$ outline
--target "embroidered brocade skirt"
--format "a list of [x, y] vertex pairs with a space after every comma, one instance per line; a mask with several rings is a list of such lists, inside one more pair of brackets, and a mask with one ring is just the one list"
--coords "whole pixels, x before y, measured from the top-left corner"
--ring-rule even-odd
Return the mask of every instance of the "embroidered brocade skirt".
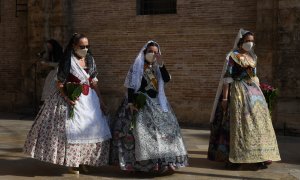
[[127, 108], [127, 99], [125, 99], [119, 109], [114, 123], [113, 124], [113, 139], [111, 157], [112, 164], [118, 164], [122, 170], [135, 171], [142, 171], [146, 172], [153, 171], [157, 171], [164, 166], [174, 165], [176, 168], [187, 166], [188, 162], [187, 152], [183, 141], [177, 120], [172, 110], [165, 112], [162, 111], [157, 99], [153, 99], [146, 95], [146, 105], [137, 113], [135, 125], [133, 129], [131, 129], [131, 120], [132, 118], [128, 109]]

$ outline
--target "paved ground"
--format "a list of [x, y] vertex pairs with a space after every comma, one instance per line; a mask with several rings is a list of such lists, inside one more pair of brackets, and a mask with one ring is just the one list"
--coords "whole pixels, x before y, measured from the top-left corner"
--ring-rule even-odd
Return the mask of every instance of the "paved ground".
[[21, 117], [12, 115], [0, 118], [0, 179], [10, 180], [11, 179], [70, 179], [85, 179], [89, 180], [98, 179], [177, 179], [185, 180], [190, 179], [255, 179], [261, 180], [274, 179], [291, 180], [296, 179], [300, 179], [300, 137], [279, 136], [278, 139], [282, 160], [281, 162], [273, 163], [268, 169], [264, 170], [254, 171], [248, 170], [232, 171], [224, 169], [224, 164], [208, 161], [206, 158], [208, 143], [209, 131], [205, 130], [182, 129], [185, 141], [188, 148], [190, 158], [189, 160], [190, 166], [186, 168], [182, 168], [172, 175], [160, 177], [156, 177], [150, 174], [133, 174], [122, 172], [116, 167], [111, 167], [93, 168], [90, 173], [86, 175], [80, 174], [79, 176], [71, 174], [68, 174], [65, 167], [45, 163], [26, 157], [22, 152], [22, 147], [27, 133], [33, 122], [31, 118], [23, 120], [17, 120]]

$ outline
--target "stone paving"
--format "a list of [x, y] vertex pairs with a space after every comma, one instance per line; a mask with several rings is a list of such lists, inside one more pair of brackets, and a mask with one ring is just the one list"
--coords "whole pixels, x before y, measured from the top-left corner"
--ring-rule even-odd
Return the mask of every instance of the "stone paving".
[[61, 179], [85, 179], [89, 180], [98, 179], [180, 179], [184, 180], [193, 179], [241, 179], [265, 180], [270, 179], [274, 179], [289, 180], [300, 179], [300, 137], [278, 136], [279, 145], [282, 161], [272, 164], [268, 169], [256, 171], [250, 170], [242, 170], [236, 171], [226, 170], [223, 163], [211, 162], [206, 159], [208, 145], [209, 131], [205, 130], [199, 130], [183, 128], [182, 130], [189, 154], [189, 167], [180, 169], [176, 173], [172, 175], [156, 177], [152, 174], [138, 173], [129, 173], [120, 171], [117, 167], [108, 166], [99, 168], [91, 168], [90, 174], [82, 174], [78, 175], [68, 174], [67, 169], [64, 167], [46, 163], [26, 157], [22, 152], [22, 147], [28, 131], [33, 123], [32, 118], [19, 120], [19, 116], [7, 116], [0, 119], [0, 179], [10, 180], [13, 179]]

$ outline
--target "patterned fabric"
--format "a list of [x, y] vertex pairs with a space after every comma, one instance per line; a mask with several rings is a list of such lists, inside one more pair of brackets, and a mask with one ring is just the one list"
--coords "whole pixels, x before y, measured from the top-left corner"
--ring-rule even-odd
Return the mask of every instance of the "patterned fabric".
[[53, 94], [56, 90], [56, 82], [55, 78], [57, 73], [57, 68], [55, 69], [50, 71], [45, 80], [45, 81], [42, 93], [41, 101], [45, 101], [48, 97], [48, 96]]
[[279, 161], [280, 157], [277, 143], [276, 138], [267, 104], [265, 100], [264, 96], [259, 87], [255, 82], [247, 83], [243, 81], [234, 81], [231, 86], [231, 100], [230, 107], [231, 111], [230, 118], [230, 151], [229, 158], [230, 162], [237, 163], [251, 163], [262, 162], [270, 160], [275, 161]]
[[218, 103], [211, 126], [211, 133], [208, 157], [210, 160], [221, 161], [226, 161], [228, 160], [233, 163], [253, 163], [262, 162], [270, 160], [279, 162], [280, 158], [276, 137], [267, 104], [263, 94], [258, 84], [258, 79], [256, 75], [256, 61], [254, 64], [249, 54], [245, 56], [238, 53], [238, 51], [229, 52], [228, 62], [226, 64], [226, 69], [224, 75], [224, 83], [230, 83], [229, 87], [228, 108], [225, 115], [221, 106], [222, 92], [220, 95]]
[[187, 154], [182, 138], [177, 120], [174, 114], [170, 112], [165, 113], [161, 109], [158, 102], [158, 99], [154, 99], [147, 97], [146, 103], [145, 107], [138, 112], [136, 120], [136, 124], [133, 132], [135, 137], [135, 157], [137, 161], [160, 158], [165, 157], [169, 157], [182, 156]]
[[29, 155], [33, 158], [50, 163], [62, 165], [72, 167], [77, 167], [81, 164], [96, 166], [106, 165], [108, 163], [109, 155], [109, 141], [105, 141], [96, 143], [82, 144], [73, 144], [67, 143], [66, 131], [66, 127], [67, 113], [68, 106], [64, 100], [60, 96], [58, 92], [55, 92], [53, 96], [49, 97], [45, 102], [35, 120], [30, 131], [29, 131], [24, 147], [24, 152]]
[[118, 111], [116, 119], [113, 128], [113, 138], [111, 160], [113, 164], [119, 164], [122, 170], [135, 171], [154, 171], [159, 170], [164, 166], [172, 165], [176, 167], [183, 167], [187, 165], [187, 154], [176, 118], [172, 111], [167, 112], [163, 112], [157, 101], [153, 101], [150, 97], [147, 96], [146, 104], [143, 109], [138, 112], [135, 128], [131, 131], [130, 127], [132, 118], [129, 111], [126, 107], [127, 103], [127, 99], [124, 100]]
[[111, 139], [110, 129], [108, 125], [108, 119], [101, 110], [100, 106], [99, 99], [95, 91], [91, 88], [87, 86], [88, 93], [86, 96], [83, 91], [76, 103], [74, 107], [74, 117], [67, 120], [66, 123], [66, 127], [67, 141], [70, 143], [94, 143], [101, 142], [106, 140]]
[[209, 143], [208, 154], [208, 159], [214, 161], [220, 161], [227, 162], [229, 159], [229, 145], [230, 135], [229, 137], [230, 129], [229, 123], [230, 121], [230, 114], [229, 109], [228, 107], [226, 112], [224, 112], [221, 105], [222, 99], [223, 98], [219, 98], [221, 99], [218, 104], [217, 107], [213, 122], [210, 125], [210, 131], [211, 131]]
[[152, 90], [158, 91], [158, 84], [156, 76], [155, 78], [155, 73], [154, 69], [147, 64], [145, 64], [144, 67], [144, 76], [143, 76], [147, 82], [148, 86], [144, 88], [146, 89], [144, 90], [154, 89]]

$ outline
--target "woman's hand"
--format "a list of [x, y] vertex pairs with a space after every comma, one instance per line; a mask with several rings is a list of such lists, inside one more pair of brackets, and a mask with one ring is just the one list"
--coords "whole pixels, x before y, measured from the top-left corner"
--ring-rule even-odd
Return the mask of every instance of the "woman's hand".
[[95, 90], [96, 88], [97, 90], [97, 83], [98, 85], [97, 81], [93, 81], [90, 83], [90, 87]]
[[227, 99], [223, 99], [222, 102], [222, 108], [224, 112], [227, 111], [228, 102]]
[[138, 110], [132, 103], [128, 103], [129, 109], [132, 115], [135, 114], [133, 113], [138, 111]]
[[[65, 101], [66, 102], [70, 105], [73, 106], [77, 103], [76, 102], [69, 99], [65, 94], [63, 89], [64, 87], [64, 83], [57, 81], [56, 86], [57, 87], [59, 91], [61, 96]], [[80, 98], [78, 97], [76, 100], [77, 100]]]
[[222, 107], [224, 112], [227, 111], [228, 101], [228, 96], [229, 88], [229, 84], [224, 84], [223, 87], [223, 92]]
[[165, 63], [161, 60], [161, 56], [158, 52], [156, 55], [155, 53], [156, 62], [157, 62], [159, 66], [163, 66], [164, 64]]
[[[73, 106], [77, 103], [76, 102], [71, 100], [67, 97], [65, 95], [64, 99], [69, 105]], [[77, 100], [79, 99], [78, 97]]]

